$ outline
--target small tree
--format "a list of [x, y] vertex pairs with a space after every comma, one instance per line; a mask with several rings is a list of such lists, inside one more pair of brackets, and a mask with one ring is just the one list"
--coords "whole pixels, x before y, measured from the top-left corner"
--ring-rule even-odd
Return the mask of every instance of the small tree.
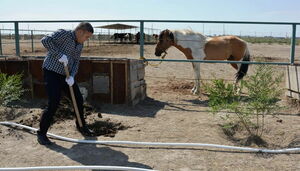
[[[237, 87], [242, 91], [236, 92], [236, 88], [234, 84], [226, 82], [222, 80], [213, 80], [212, 84], [207, 84], [204, 86], [209, 95], [209, 104], [214, 114], [222, 110], [233, 113], [233, 115], [226, 113], [225, 117], [223, 116], [221, 118], [236, 124], [237, 122], [241, 123], [250, 135], [262, 136], [265, 122], [265, 116], [269, 114], [274, 114], [274, 111], [278, 110], [281, 107], [276, 103], [279, 101], [279, 97], [282, 92], [282, 88], [278, 85], [282, 82], [283, 74], [276, 75], [274, 71], [273, 67], [265, 65], [257, 65], [255, 71], [254, 75], [248, 76], [248, 80], [241, 80], [241, 87]], [[244, 90], [248, 94], [246, 95], [240, 94]]]
[[22, 87], [22, 74], [18, 74], [9, 76], [8, 75], [4, 73], [0, 73], [0, 105], [6, 105], [11, 102], [17, 100], [19, 100], [24, 91]]

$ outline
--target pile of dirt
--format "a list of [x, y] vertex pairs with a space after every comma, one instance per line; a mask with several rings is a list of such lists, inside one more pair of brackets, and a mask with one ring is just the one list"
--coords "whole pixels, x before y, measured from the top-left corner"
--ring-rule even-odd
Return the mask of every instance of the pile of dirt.
[[33, 127], [37, 127], [39, 123], [39, 118], [41, 118], [37, 115], [31, 114], [33, 115], [29, 115], [25, 117], [24, 117], [18, 121], [17, 122], [17, 123], [28, 126]]
[[[62, 121], [69, 120], [73, 120], [76, 115], [75, 116], [75, 111], [74, 111], [72, 102], [68, 99], [67, 98], [63, 98], [61, 101], [61, 102], [58, 109], [57, 110], [54, 117], [54, 122], [60, 123]], [[84, 109], [84, 113], [85, 117], [86, 117], [94, 113], [97, 113], [101, 118], [101, 113], [95, 108], [91, 105], [86, 103], [83, 104]]]
[[[102, 136], [113, 137], [117, 134], [118, 130], [124, 130], [129, 127], [122, 124], [122, 123], [117, 121], [113, 121], [108, 118], [102, 118], [102, 115], [98, 108], [94, 107], [89, 104], [84, 104], [84, 110], [85, 120], [89, 123], [88, 127], [93, 130], [96, 136]], [[40, 121], [40, 117], [43, 111], [42, 109], [36, 110], [31, 109], [20, 111], [15, 114], [16, 109], [11, 108], [7, 107], [2, 107], [1, 117], [3, 121], [7, 120], [16, 122], [20, 124], [32, 127], [38, 128]], [[56, 123], [66, 122], [68, 120], [74, 120], [75, 114], [71, 101], [63, 98], [60, 103], [59, 107], [54, 116], [53, 120], [52, 125]], [[14, 115], [10, 114], [14, 111]], [[10, 115], [9, 119], [6, 115]], [[3, 116], [5, 112], [5, 117]]]
[[171, 79], [173, 80], [169, 80], [167, 84], [161, 87], [162, 91], [163, 90], [184, 94], [190, 94], [192, 87], [193, 89], [194, 83], [191, 81], [181, 80], [177, 80], [173, 79], [175, 80]]
[[192, 82], [171, 82], [169, 83], [171, 90], [176, 91], [185, 90], [189, 90], [193, 88], [193, 84], [195, 83]]
[[116, 121], [112, 121], [109, 119], [102, 119], [104, 120], [99, 120], [89, 125], [88, 125], [90, 129], [92, 129], [96, 136], [100, 136], [113, 137], [116, 135], [119, 130], [125, 130], [130, 127], [126, 126], [125, 126], [121, 123]]

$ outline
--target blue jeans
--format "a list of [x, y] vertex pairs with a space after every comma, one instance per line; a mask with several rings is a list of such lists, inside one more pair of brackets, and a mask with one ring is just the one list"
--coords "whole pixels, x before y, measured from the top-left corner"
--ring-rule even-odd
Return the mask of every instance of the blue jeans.
[[[61, 97], [62, 92], [65, 92], [66, 96], [71, 99], [69, 86], [66, 82], [65, 80], [66, 76], [59, 74], [55, 72], [44, 69], [44, 80], [46, 84], [46, 90], [48, 97], [48, 105], [46, 109], [44, 111], [41, 117], [40, 122], [40, 133], [42, 134], [46, 134], [53, 120], [53, 117], [59, 105]], [[83, 100], [82, 95], [77, 84], [75, 82], [72, 87], [73, 87], [74, 93], [76, 99], [77, 105], [82, 123], [84, 127], [85, 126], [85, 122], [83, 114]], [[76, 117], [76, 123], [78, 126], [78, 122]]]

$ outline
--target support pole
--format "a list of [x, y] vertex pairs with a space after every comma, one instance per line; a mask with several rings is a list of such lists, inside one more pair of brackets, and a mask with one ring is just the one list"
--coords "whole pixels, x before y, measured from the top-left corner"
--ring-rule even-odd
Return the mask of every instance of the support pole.
[[3, 55], [2, 46], [2, 41], [1, 28], [0, 30], [0, 55]]
[[293, 64], [294, 64], [295, 52], [296, 38], [296, 26], [298, 25], [294, 24], [292, 26], [292, 33], [291, 44], [290, 59], [290, 63]]
[[140, 57], [141, 59], [144, 58], [144, 23], [142, 20], [140, 23], [140, 36], [139, 40], [140, 46]]
[[32, 52], [34, 52], [34, 41], [33, 30], [31, 30], [31, 40]]
[[19, 34], [19, 23], [18, 22], [14, 22], [15, 34], [15, 42], [16, 56], [19, 56], [20, 58], [20, 49]]

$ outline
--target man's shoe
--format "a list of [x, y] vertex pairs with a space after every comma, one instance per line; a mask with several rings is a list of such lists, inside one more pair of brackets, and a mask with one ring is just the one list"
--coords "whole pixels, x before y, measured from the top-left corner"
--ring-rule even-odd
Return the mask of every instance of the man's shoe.
[[44, 145], [51, 145], [52, 143], [47, 137], [45, 134], [41, 134], [41, 132], [39, 131], [37, 131], [37, 140], [39, 144]]

